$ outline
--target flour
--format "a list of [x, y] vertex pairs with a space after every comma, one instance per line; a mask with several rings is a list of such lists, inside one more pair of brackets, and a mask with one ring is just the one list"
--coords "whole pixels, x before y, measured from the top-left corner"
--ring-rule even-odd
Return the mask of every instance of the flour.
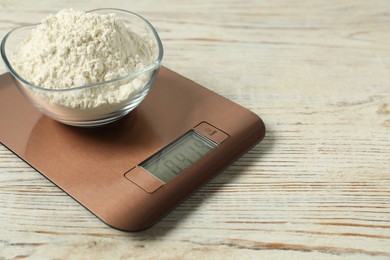
[[149, 79], [150, 73], [143, 74], [135, 78], [123, 80], [100, 86], [68, 91], [54, 91], [58, 90], [68, 90], [82, 86], [116, 79], [138, 71], [152, 64], [155, 60], [155, 44], [148, 35], [140, 35], [132, 31], [113, 14], [104, 15], [73, 10], [69, 9], [61, 11], [54, 15], [50, 15], [42, 20], [42, 21], [21, 44], [13, 54], [12, 61], [15, 69], [22, 77], [34, 85], [53, 91], [42, 91], [32, 88], [35, 98], [40, 100], [45, 99], [46, 104], [55, 105], [72, 110], [77, 110], [81, 113], [99, 114], [103, 110], [111, 112], [121, 107], [123, 103], [141, 91]]

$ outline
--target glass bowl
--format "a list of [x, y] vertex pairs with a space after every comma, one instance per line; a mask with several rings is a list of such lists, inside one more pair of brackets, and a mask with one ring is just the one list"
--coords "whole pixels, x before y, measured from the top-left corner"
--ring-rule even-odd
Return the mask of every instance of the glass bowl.
[[[15, 68], [10, 56], [25, 38], [38, 24], [22, 26], [14, 29], [5, 35], [1, 43], [1, 55], [7, 69], [13, 77], [18, 88], [25, 97], [38, 109], [46, 115], [55, 120], [68, 125], [84, 127], [93, 127], [107, 124], [117, 120], [123, 117], [140, 104], [148, 93], [157, 75], [160, 68], [163, 55], [163, 47], [160, 39], [156, 31], [149, 21], [137, 14], [123, 10], [117, 9], [97, 9], [88, 12], [103, 14], [115, 13], [117, 18], [133, 31], [141, 35], [148, 35], [155, 46], [153, 60], [150, 64], [146, 64], [142, 69], [131, 74], [103, 82], [80, 86], [73, 87], [68, 89], [49, 89], [34, 85], [22, 77]], [[113, 91], [118, 91], [126, 94], [117, 102], [111, 103], [107, 101], [105, 105], [97, 106], [85, 106], [80, 108], [77, 102], [72, 102], [88, 95], [94, 98], [93, 93], [96, 88], [101, 88], [108, 97], [98, 97], [103, 100], [108, 100]], [[130, 92], [123, 92], [128, 87], [135, 87], [136, 91]], [[67, 101], [65, 105], [64, 100]]]

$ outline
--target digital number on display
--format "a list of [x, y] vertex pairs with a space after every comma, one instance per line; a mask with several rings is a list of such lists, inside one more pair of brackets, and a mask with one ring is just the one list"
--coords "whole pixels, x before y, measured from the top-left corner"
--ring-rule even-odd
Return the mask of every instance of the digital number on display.
[[144, 162], [140, 166], [148, 171], [164, 182], [166, 183], [183, 172], [186, 169], [195, 163], [217, 146], [215, 143], [198, 134], [194, 131], [190, 131], [182, 137], [167, 147], [163, 149]]

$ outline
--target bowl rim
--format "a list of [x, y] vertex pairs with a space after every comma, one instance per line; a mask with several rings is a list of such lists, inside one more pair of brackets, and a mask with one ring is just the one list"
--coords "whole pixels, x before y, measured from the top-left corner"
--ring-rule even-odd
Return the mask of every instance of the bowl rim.
[[32, 88], [42, 91], [53, 92], [64, 92], [92, 88], [116, 82], [123, 80], [132, 78], [144, 73], [155, 69], [161, 66], [162, 59], [164, 54], [163, 46], [160, 38], [155, 28], [147, 19], [136, 13], [122, 9], [116, 8], [99, 8], [86, 11], [86, 13], [90, 13], [100, 11], [111, 11], [114, 13], [126, 13], [137, 17], [141, 19], [147, 26], [151, 31], [157, 43], [158, 51], [158, 55], [154, 62], [142, 69], [124, 76], [109, 80], [85, 85], [72, 87], [67, 89], [50, 89], [35, 85], [30, 82], [17, 73], [11, 64], [9, 60], [5, 51], [5, 46], [7, 42], [8, 37], [14, 32], [18, 30], [29, 28], [29, 27], [34, 28], [42, 23], [27, 24], [20, 26], [14, 28], [7, 33], [4, 37], [1, 42], [0, 49], [0, 53], [6, 67], [11, 74], [20, 81]]

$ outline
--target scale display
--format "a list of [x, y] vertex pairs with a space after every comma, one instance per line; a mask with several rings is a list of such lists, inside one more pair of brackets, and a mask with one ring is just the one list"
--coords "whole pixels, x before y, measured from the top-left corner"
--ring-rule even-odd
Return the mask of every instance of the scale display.
[[158, 152], [145, 162], [140, 165], [143, 168], [161, 180], [165, 183], [168, 182], [180, 174], [186, 169], [191, 166], [217, 146], [218, 145], [209, 140], [192, 130], [167, 147]]

